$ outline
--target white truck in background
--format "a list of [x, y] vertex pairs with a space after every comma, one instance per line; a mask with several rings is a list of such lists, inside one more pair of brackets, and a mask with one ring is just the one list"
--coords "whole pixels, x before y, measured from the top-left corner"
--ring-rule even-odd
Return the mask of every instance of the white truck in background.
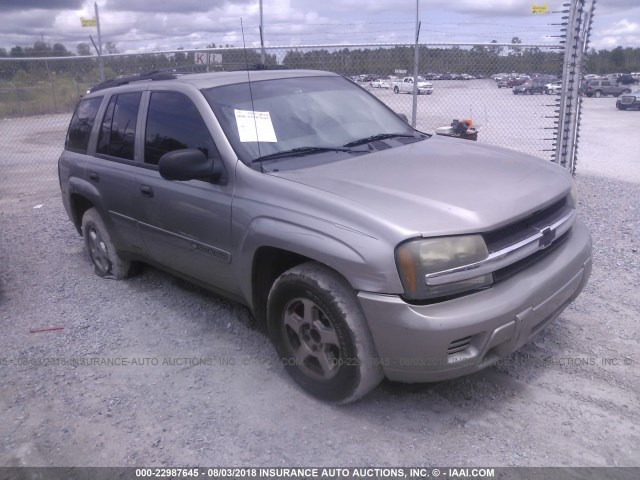
[[[406, 93], [413, 94], [413, 77], [403, 77], [405, 78], [394, 80], [392, 86], [394, 93]], [[430, 95], [433, 91], [433, 87], [432, 83], [425, 81], [425, 79], [421, 77], [417, 77], [417, 94], [423, 94]]]

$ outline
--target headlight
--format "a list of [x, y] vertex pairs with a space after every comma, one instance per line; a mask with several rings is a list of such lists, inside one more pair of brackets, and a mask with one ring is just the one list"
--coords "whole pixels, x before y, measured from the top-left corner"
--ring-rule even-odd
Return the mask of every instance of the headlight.
[[489, 273], [465, 280], [449, 283], [434, 285], [427, 285], [425, 275], [473, 264], [488, 258], [488, 251], [482, 235], [470, 235], [465, 236], [446, 237], [414, 240], [399, 245], [396, 250], [396, 263], [405, 292], [407, 298], [416, 300], [427, 299], [452, 295], [489, 286], [493, 281], [493, 276]]

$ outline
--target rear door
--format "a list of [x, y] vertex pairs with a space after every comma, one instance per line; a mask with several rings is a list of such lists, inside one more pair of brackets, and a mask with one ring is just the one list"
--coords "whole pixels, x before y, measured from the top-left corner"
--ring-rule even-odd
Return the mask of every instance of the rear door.
[[102, 214], [107, 216], [106, 221], [111, 224], [110, 232], [119, 249], [143, 254], [142, 242], [136, 219], [139, 213], [138, 205], [134, 198], [134, 187], [136, 167], [136, 133], [142, 93], [138, 91], [112, 94], [100, 113], [99, 131], [94, 155], [87, 157], [85, 173], [87, 181], [93, 184], [99, 192], [103, 209]]
[[214, 182], [201, 180], [179, 181], [169, 181], [162, 178], [158, 170], [159, 159], [164, 153], [185, 148], [198, 148], [218, 164], [222, 164], [217, 148], [199, 109], [187, 94], [175, 91], [152, 91], [147, 93], [142, 152], [145, 167], [139, 169], [136, 181], [135, 201], [141, 206], [140, 227], [147, 251], [154, 261], [170, 269], [231, 293], [237, 290], [230, 271], [231, 257], [230, 233], [231, 229], [231, 206], [233, 191], [233, 177], [225, 172], [220, 181]]

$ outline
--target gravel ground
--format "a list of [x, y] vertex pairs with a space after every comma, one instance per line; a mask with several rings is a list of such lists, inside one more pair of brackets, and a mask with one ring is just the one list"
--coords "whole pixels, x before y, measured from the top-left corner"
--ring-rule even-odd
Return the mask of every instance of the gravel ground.
[[[3, 330], [0, 345], [0, 466], [268, 465], [273, 466], [351, 465], [638, 466], [640, 369], [638, 318], [640, 311], [640, 210], [640, 168], [624, 162], [630, 152], [638, 152], [640, 141], [616, 130], [608, 133], [606, 152], [599, 146], [600, 126], [640, 119], [637, 113], [611, 110], [612, 98], [585, 102], [585, 123], [599, 135], [583, 136], [577, 180], [582, 214], [592, 231], [594, 243], [594, 270], [586, 290], [548, 329], [500, 365], [458, 380], [422, 385], [405, 385], [386, 382], [359, 403], [342, 407], [323, 404], [302, 393], [286, 375], [260, 325], [256, 325], [246, 309], [149, 267], [125, 283], [95, 277], [83, 250], [83, 243], [66, 217], [55, 188], [33, 194], [16, 191], [0, 200], [0, 317]], [[626, 167], [624, 179], [604, 172], [617, 163]], [[121, 365], [100, 365], [105, 359]]]

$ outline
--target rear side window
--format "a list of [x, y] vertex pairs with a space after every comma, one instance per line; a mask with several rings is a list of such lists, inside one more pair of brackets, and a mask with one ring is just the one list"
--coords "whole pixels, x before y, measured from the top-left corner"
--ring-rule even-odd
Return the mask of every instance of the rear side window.
[[97, 149], [97, 153], [108, 155], [128, 160], [134, 160], [134, 152], [136, 125], [141, 96], [141, 92], [125, 93], [112, 96], [107, 107], [101, 126]]
[[144, 162], [148, 164], [157, 165], [161, 156], [169, 152], [180, 149], [193, 148], [199, 149], [209, 158], [217, 156], [217, 152], [214, 142], [202, 117], [193, 102], [184, 94], [177, 92], [152, 92], [149, 103], [145, 134]]
[[94, 123], [97, 112], [103, 99], [103, 96], [81, 100], [76, 109], [71, 120], [65, 143], [65, 148], [69, 150], [81, 153], [86, 153], [92, 128]]

